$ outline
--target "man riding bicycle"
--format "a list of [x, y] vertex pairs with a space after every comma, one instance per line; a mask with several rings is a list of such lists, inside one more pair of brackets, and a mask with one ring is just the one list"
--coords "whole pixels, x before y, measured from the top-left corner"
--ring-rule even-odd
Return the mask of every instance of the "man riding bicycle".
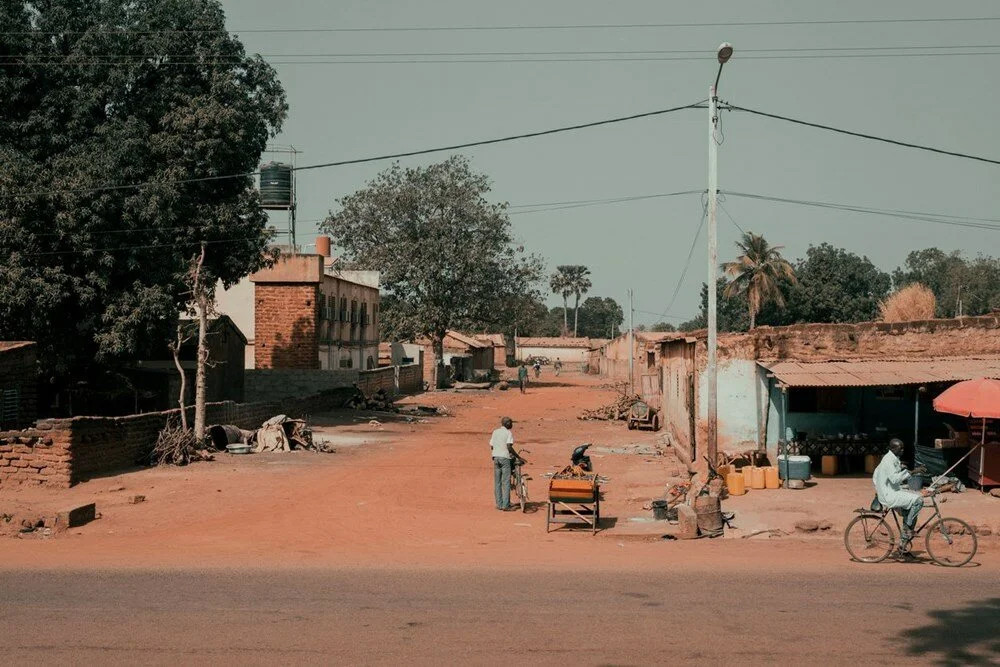
[[[893, 438], [889, 444], [889, 450], [874, 471], [873, 479], [878, 501], [884, 508], [901, 510], [905, 510], [902, 535], [901, 551], [906, 551], [913, 534], [919, 513], [923, 506], [923, 493], [918, 493], [902, 487], [913, 474], [904, 468], [899, 460], [905, 446], [899, 438]], [[924, 470], [922, 466], [913, 471], [918, 472]]]

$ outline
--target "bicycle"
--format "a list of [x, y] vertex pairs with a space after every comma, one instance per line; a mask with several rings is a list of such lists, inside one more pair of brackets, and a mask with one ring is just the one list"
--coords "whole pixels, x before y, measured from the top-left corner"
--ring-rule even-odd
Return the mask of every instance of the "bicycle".
[[[941, 489], [932, 485], [927, 496], [931, 501], [930, 505], [924, 504], [926, 508], [933, 507], [934, 511], [926, 521], [914, 530], [910, 540], [900, 539], [897, 545], [897, 533], [902, 536], [902, 527], [898, 510], [888, 508], [870, 509], [860, 508], [855, 510], [859, 515], [850, 522], [845, 531], [844, 540], [846, 549], [855, 560], [866, 563], [877, 563], [886, 559], [896, 547], [898, 555], [908, 553], [912, 542], [924, 529], [928, 529], [925, 539], [926, 552], [935, 563], [947, 567], [960, 567], [969, 562], [977, 553], [978, 541], [974, 530], [963, 520], [952, 517], [942, 517], [936, 498]], [[891, 511], [896, 527], [895, 533], [886, 518]]]
[[525, 476], [520, 469], [527, 462], [519, 455], [523, 453], [531, 453], [527, 450], [521, 450], [516, 459], [512, 460], [510, 485], [513, 491], [518, 498], [522, 513], [526, 512], [527, 506], [529, 502]]

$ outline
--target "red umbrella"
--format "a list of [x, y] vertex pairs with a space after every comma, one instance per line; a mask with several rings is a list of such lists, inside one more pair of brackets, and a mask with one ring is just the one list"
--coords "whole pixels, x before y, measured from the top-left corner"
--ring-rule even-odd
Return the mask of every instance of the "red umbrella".
[[1000, 380], [983, 378], [958, 382], [946, 390], [933, 400], [933, 406], [936, 411], [954, 414], [966, 417], [981, 418], [1000, 418]]
[[[972, 418], [982, 419], [982, 440], [952, 466], [945, 474], [949, 473], [976, 450], [985, 446], [986, 426], [986, 419], [1000, 418], [1000, 380], [983, 378], [958, 382], [934, 399], [933, 406], [936, 411], [949, 413]], [[984, 471], [985, 455], [980, 455], [979, 478], [982, 483]], [[981, 482], [981, 488], [985, 490]]]

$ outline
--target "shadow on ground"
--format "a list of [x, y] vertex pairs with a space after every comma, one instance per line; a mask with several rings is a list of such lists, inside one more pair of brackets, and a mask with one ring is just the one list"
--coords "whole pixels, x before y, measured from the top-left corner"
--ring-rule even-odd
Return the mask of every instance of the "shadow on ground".
[[1000, 663], [1000, 596], [971, 603], [963, 608], [934, 610], [927, 613], [931, 620], [930, 624], [905, 630], [899, 637], [904, 643], [907, 655], [932, 658], [936, 664], [950, 667], [964, 665], [994, 665]]

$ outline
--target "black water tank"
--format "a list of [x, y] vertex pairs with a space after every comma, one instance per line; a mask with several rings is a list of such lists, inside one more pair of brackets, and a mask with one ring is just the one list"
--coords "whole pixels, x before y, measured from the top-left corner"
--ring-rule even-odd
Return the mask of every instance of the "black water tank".
[[260, 166], [260, 192], [262, 204], [265, 208], [287, 208], [291, 206], [292, 200], [292, 169], [290, 165], [276, 162], [270, 162]]

